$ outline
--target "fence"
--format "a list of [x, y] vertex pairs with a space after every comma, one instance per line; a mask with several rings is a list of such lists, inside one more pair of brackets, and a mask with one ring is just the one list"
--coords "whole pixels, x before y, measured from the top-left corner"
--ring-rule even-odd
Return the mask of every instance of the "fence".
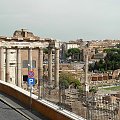
[[[85, 104], [87, 109], [85, 110], [87, 110], [86, 113], [87, 113], [86, 116], [87, 120], [120, 120], [120, 100], [118, 99], [110, 100], [109, 98], [109, 102], [106, 98], [106, 96], [101, 96], [91, 95], [93, 96], [88, 96], [86, 99]], [[114, 95], [113, 98], [115, 98]]]

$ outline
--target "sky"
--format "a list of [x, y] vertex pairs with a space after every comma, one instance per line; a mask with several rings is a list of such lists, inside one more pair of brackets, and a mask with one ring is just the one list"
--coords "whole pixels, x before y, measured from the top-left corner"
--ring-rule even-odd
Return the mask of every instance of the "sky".
[[91, 40], [112, 39], [120, 39], [120, 0], [0, 0], [0, 35], [11, 36], [12, 36], [14, 31], [16, 30], [25, 29], [32, 32], [36, 35], [41, 37], [54, 38], [62, 41], [77, 40], [75, 39]]

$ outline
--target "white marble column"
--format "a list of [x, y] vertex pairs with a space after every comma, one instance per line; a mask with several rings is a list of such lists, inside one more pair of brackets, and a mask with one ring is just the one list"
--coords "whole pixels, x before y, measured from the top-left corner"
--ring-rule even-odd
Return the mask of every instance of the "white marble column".
[[57, 87], [58, 89], [59, 85], [59, 48], [55, 48], [55, 64], [54, 73], [55, 87]]
[[52, 48], [49, 47], [48, 50], [48, 77], [49, 83], [51, 86], [52, 82]]
[[28, 51], [28, 71], [32, 70], [32, 48], [29, 48]]
[[41, 81], [43, 78], [43, 48], [39, 48], [38, 51], [38, 100], [41, 96]]
[[85, 91], [88, 92], [89, 92], [89, 87], [88, 74], [88, 51], [85, 56]]
[[21, 87], [22, 83], [22, 79], [21, 66], [21, 49], [19, 47], [17, 50], [17, 81], [16, 82], [17, 86]]
[[0, 80], [1, 80], [5, 81], [4, 76], [4, 48], [2, 46], [0, 49]]
[[10, 66], [9, 61], [10, 63], [10, 57], [9, 59], [10, 55], [10, 54], [9, 50], [11, 49], [6, 48], [6, 75], [5, 73], [6, 77], [5, 80], [6, 82], [10, 82]]

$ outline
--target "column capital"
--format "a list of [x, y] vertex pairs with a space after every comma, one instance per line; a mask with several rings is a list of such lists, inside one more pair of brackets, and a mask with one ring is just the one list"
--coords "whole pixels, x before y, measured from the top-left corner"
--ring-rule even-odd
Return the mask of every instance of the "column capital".
[[49, 45], [47, 48], [49, 49], [53, 49], [53, 47]]
[[24, 47], [21, 46], [17, 46], [17, 49], [22, 49]]
[[39, 47], [40, 50], [43, 50], [43, 47]]
[[27, 48], [31, 49], [32, 48], [33, 49], [35, 47], [30, 46]]
[[55, 50], [60, 50], [60, 48], [56, 47], [55, 46]]

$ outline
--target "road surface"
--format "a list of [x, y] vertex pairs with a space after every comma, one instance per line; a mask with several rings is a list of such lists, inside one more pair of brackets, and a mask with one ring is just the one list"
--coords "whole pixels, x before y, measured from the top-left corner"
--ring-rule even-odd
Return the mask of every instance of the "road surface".
[[34, 110], [30, 110], [30, 109], [22, 105], [20, 102], [9, 96], [0, 92], [0, 120], [50, 120], [48, 119], [39, 113]]

